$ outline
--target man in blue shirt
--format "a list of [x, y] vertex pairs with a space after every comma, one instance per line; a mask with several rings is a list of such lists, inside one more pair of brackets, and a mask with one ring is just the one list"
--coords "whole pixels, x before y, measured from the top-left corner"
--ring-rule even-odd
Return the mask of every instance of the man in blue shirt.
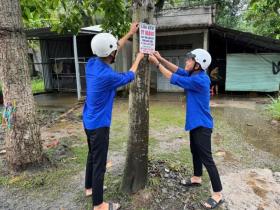
[[214, 194], [206, 202], [202, 204], [205, 208], [213, 209], [220, 205], [223, 201], [221, 191], [222, 191], [222, 187], [218, 171], [213, 159], [211, 149], [211, 136], [213, 125], [213, 120], [210, 111], [210, 80], [205, 71], [211, 63], [211, 57], [209, 53], [202, 49], [197, 49], [187, 54], [185, 69], [182, 69], [165, 59], [157, 52], [149, 56], [150, 62], [155, 64], [157, 67], [166, 78], [170, 79], [170, 83], [178, 86], [184, 88], [187, 93], [186, 118], [185, 130], [190, 132], [190, 144], [193, 160], [194, 174], [188, 182], [183, 184], [188, 187], [201, 185], [202, 165], [206, 167], [211, 181]]
[[91, 42], [91, 46], [95, 58], [90, 58], [86, 66], [86, 83], [87, 87], [86, 94], [86, 98], [83, 111], [83, 122], [87, 138], [89, 151], [87, 160], [85, 181], [86, 195], [88, 196], [92, 195], [93, 205], [93, 210], [112, 210], [119, 209], [120, 205], [115, 203], [107, 203], [103, 202], [103, 193], [104, 175], [106, 170], [106, 166], [109, 140], [109, 132], [111, 123], [113, 103], [115, 95], [116, 89], [121, 86], [125, 85], [134, 80], [136, 70], [144, 55], [139, 52], [132, 66], [128, 72], [124, 73], [119, 73], [113, 70], [110, 66], [115, 60], [117, 50], [120, 50], [124, 46], [126, 42], [138, 29], [138, 23], [132, 23], [130, 30], [123, 38], [118, 41], [114, 36], [108, 33], [101, 33], [96, 35]]

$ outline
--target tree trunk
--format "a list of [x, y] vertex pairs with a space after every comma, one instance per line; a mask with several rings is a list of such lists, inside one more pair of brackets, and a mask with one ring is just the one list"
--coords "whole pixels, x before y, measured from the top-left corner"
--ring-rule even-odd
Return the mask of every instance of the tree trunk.
[[7, 161], [10, 168], [15, 171], [23, 169], [29, 165], [41, 162], [42, 160], [42, 146], [40, 136], [40, 129], [36, 116], [34, 100], [32, 93], [31, 83], [28, 64], [27, 42], [23, 28], [21, 11], [20, 7], [19, 0], [0, 0], [0, 76], [2, 84], [3, 95], [4, 101], [4, 105], [11, 104], [16, 108], [10, 128], [6, 128], [6, 135], [5, 137]]
[[[122, 185], [122, 190], [127, 193], [134, 193], [145, 187], [147, 181], [148, 167], [148, 150], [149, 128], [149, 103], [150, 81], [150, 73], [148, 60], [146, 59], [141, 63], [137, 72], [135, 80], [130, 86], [129, 103], [129, 135], [127, 153], [126, 162]], [[133, 21], [151, 23], [153, 19], [153, 6], [154, 4], [152, 0], [133, 0]], [[133, 59], [139, 51], [139, 37], [137, 33], [133, 38]]]

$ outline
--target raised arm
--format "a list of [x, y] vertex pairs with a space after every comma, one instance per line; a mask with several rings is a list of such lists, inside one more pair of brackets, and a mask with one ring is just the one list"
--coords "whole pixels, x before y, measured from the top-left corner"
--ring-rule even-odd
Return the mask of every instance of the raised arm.
[[129, 69], [135, 73], [137, 71], [140, 61], [144, 58], [144, 54], [142, 53], [138, 53], [134, 62], [132, 65], [133, 66]]
[[142, 53], [138, 53], [136, 58], [132, 66], [128, 72], [124, 73], [113, 72], [111, 76], [112, 80], [112, 84], [114, 89], [127, 84], [133, 80], [134, 80], [136, 71], [137, 71], [139, 64], [143, 58], [144, 56], [144, 54]]
[[155, 65], [156, 65], [156, 66], [166, 78], [170, 79], [172, 75], [172, 72], [168, 69], [163, 66], [153, 54], [152, 54], [150, 55], [149, 56], [149, 61]]
[[173, 73], [168, 69], [163, 66], [154, 55], [149, 55], [149, 61], [154, 64], [156, 65], [156, 66], [164, 76], [168, 79], [170, 79], [170, 83], [178, 86], [188, 90], [201, 91], [202, 87], [202, 82], [197, 79], [197, 77], [187, 77], [183, 76]]
[[176, 65], [170, 62], [161, 56], [159, 52], [157, 50], [153, 55], [157, 58], [159, 62], [163, 64], [166, 68], [173, 72], [176, 72], [177, 71], [179, 67]]
[[121, 50], [122, 49], [129, 38], [138, 31], [139, 25], [137, 22], [133, 22], [135, 23], [132, 23], [130, 29], [128, 33], [121, 38], [118, 42], [118, 50]]

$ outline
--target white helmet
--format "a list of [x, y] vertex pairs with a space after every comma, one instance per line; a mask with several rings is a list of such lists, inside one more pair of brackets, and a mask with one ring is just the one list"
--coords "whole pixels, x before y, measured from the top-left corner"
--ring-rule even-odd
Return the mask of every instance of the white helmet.
[[91, 47], [93, 54], [97, 55], [99, 57], [106, 57], [110, 55], [113, 51], [117, 50], [117, 43], [118, 41], [112, 34], [108, 33], [100, 33], [96, 35], [95, 35], [92, 40], [91, 43]]
[[196, 49], [194, 50], [189, 53], [186, 54], [187, 58], [194, 58], [196, 62], [200, 64], [202, 69], [206, 70], [210, 65], [212, 60], [211, 56], [208, 51], [207, 51], [203, 49]]

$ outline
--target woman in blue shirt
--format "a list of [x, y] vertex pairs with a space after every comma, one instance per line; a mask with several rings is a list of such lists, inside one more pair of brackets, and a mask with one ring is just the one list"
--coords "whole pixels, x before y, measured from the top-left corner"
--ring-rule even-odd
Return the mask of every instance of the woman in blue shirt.
[[211, 63], [211, 57], [209, 53], [202, 49], [197, 49], [187, 54], [185, 69], [182, 69], [175, 65], [165, 59], [157, 52], [149, 56], [149, 59], [151, 63], [155, 64], [160, 71], [166, 78], [170, 79], [170, 83], [185, 89], [187, 93], [186, 108], [187, 106], [185, 130], [190, 132], [190, 145], [193, 161], [194, 174], [188, 182], [183, 184], [186, 186], [201, 186], [202, 166], [203, 164], [206, 168], [209, 175], [214, 193], [207, 201], [201, 204], [206, 208], [213, 209], [220, 205], [223, 201], [221, 192], [222, 190], [222, 186], [219, 174], [212, 156], [211, 147], [211, 136], [213, 125], [213, 120], [210, 111], [210, 80], [205, 71]]

